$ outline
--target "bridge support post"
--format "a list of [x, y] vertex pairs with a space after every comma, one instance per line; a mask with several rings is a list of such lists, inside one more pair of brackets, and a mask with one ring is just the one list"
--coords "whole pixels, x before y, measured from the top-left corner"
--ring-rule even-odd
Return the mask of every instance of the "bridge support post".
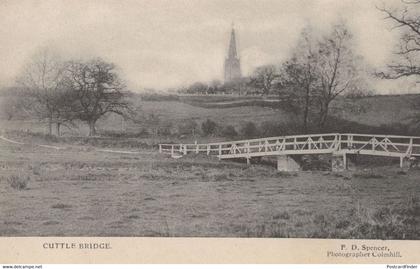
[[410, 168], [412, 164], [410, 158], [409, 158], [405, 156], [401, 156], [400, 159], [400, 168]]
[[343, 171], [348, 169], [348, 162], [346, 154], [345, 153], [343, 154], [333, 154], [331, 159], [332, 171], [337, 172]]
[[289, 156], [285, 155], [279, 155], [281, 156], [277, 156], [277, 170], [280, 171], [300, 171], [301, 167], [300, 166], [294, 159]]

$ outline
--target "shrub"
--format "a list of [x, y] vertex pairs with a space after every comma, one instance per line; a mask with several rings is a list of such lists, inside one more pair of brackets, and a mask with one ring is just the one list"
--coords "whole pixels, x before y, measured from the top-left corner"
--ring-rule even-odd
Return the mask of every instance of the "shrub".
[[8, 177], [7, 176], [7, 181], [12, 188], [18, 190], [23, 190], [27, 188], [28, 180], [29, 182], [30, 178], [29, 176], [22, 176], [12, 175]]
[[266, 122], [262, 122], [260, 126], [261, 131], [261, 135], [264, 137], [280, 136], [280, 133], [278, 124], [274, 123], [270, 121], [264, 121]]
[[254, 138], [258, 136], [258, 131], [254, 123], [252, 122], [248, 122], [242, 127], [241, 131], [241, 135], [246, 138]]
[[201, 127], [203, 134], [207, 136], [207, 135], [211, 135], [215, 133], [217, 125], [215, 122], [209, 119], [206, 120], [206, 121], [202, 123]]
[[157, 131], [157, 135], [168, 136], [172, 134], [172, 123], [170, 122], [166, 122], [168, 123], [165, 123], [158, 127]]
[[178, 134], [183, 135], [190, 135], [195, 136], [198, 132], [198, 124], [193, 120], [187, 120], [189, 121], [182, 122], [178, 127]]
[[227, 125], [229, 126], [225, 126], [221, 131], [221, 136], [227, 137], [230, 138], [236, 137], [238, 134], [234, 127], [231, 125]]

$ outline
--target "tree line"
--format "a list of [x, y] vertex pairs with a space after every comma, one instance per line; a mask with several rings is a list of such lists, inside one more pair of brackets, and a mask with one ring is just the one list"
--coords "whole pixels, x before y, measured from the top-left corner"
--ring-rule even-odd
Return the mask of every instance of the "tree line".
[[75, 121], [85, 122], [89, 128], [89, 136], [96, 136], [96, 122], [106, 114], [113, 113], [128, 117], [134, 113], [126, 97], [125, 86], [118, 73], [115, 65], [98, 58], [87, 60], [68, 60], [64, 61], [50, 50], [42, 49], [35, 54], [26, 64], [18, 77], [14, 95], [14, 107], [19, 107], [15, 110], [25, 110], [42, 121], [46, 121], [48, 128], [48, 134], [52, 134], [55, 125], [57, 135], [60, 135], [60, 127], [65, 126], [69, 127], [74, 126]]

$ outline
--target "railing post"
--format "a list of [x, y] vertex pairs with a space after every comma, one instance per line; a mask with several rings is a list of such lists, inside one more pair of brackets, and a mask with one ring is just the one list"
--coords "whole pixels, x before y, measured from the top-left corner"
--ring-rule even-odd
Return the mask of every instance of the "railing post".
[[347, 149], [351, 149], [352, 147], [352, 135], [347, 135]]
[[376, 139], [374, 136], [372, 139], [372, 151], [375, 151], [375, 143]]
[[413, 138], [410, 138], [408, 149], [407, 148], [406, 154], [407, 156], [411, 155], [413, 146]]
[[343, 164], [344, 170], [347, 170], [348, 168], [347, 160], [347, 156], [345, 152], [343, 155]]
[[174, 145], [172, 145], [171, 148], [171, 156], [174, 156]]
[[293, 149], [296, 150], [297, 148], [297, 139], [298, 138], [294, 137], [294, 142]]
[[208, 145], [207, 146], [207, 155], [211, 154], [210, 153], [210, 147], [212, 146]]
[[196, 154], [200, 153], [199, 152], [199, 144], [197, 144], [196, 147]]
[[308, 142], [308, 149], [311, 150], [312, 148], [312, 140], [310, 136], [309, 135], [307, 140]]
[[219, 158], [222, 154], [222, 146], [223, 145], [219, 144]]
[[183, 148], [184, 154], [185, 155], [187, 155], [188, 151], [187, 149], [187, 145], [185, 144]]
[[159, 153], [162, 153], [162, 146], [163, 145], [159, 144]]
[[341, 134], [338, 134], [337, 140], [338, 138], [337, 150], [340, 151], [341, 149]]

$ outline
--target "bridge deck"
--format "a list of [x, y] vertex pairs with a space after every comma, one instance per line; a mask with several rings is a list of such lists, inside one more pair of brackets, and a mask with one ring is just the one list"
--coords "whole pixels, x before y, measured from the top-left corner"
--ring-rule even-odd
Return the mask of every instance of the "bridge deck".
[[253, 157], [289, 155], [314, 154], [356, 154], [377, 156], [400, 157], [398, 158], [420, 157], [420, 137], [405, 136], [385, 135], [354, 134], [350, 133], [329, 133], [327, 134], [317, 134], [273, 137], [235, 141], [201, 144], [159, 144], [159, 151], [163, 153], [171, 154], [171, 156], [181, 156], [190, 153], [205, 153], [208, 155], [217, 155], [220, 159], [243, 158], [249, 159]]

